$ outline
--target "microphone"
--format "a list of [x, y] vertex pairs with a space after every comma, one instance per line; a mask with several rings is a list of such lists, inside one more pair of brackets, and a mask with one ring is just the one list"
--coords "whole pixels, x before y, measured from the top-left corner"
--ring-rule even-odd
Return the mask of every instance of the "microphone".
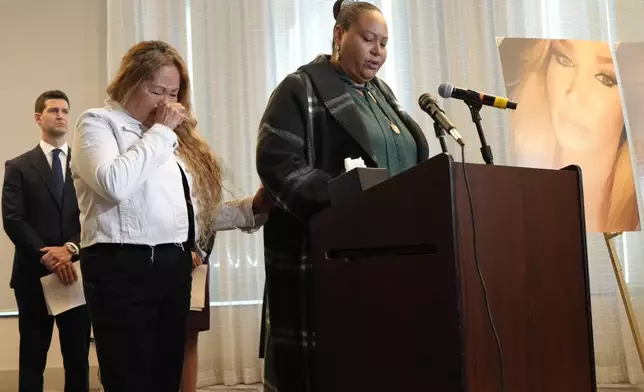
[[462, 89], [454, 86], [449, 83], [442, 83], [438, 89], [439, 95], [444, 98], [453, 98], [462, 100], [468, 103], [480, 104], [494, 107], [502, 109], [508, 109], [515, 110], [517, 107], [517, 103], [508, 100], [507, 98], [489, 95], [475, 91]]
[[422, 110], [429, 114], [431, 118], [453, 137], [460, 146], [464, 146], [464, 142], [459, 132], [443, 111], [438, 105], [436, 98], [429, 94], [425, 93], [419, 97], [419, 105]]

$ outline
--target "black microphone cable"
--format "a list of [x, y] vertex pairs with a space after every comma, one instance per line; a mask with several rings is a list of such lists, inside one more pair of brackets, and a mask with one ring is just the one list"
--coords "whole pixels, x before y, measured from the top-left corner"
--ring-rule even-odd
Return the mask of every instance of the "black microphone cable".
[[481, 270], [478, 255], [478, 251], [476, 229], [474, 209], [473, 199], [466, 168], [465, 159], [465, 146], [461, 144], [461, 156], [464, 180], [468, 197], [469, 207], [471, 219], [473, 245], [473, 249], [475, 264], [482, 289], [488, 320], [494, 335], [499, 363], [501, 392], [505, 392], [506, 390], [505, 384], [504, 365], [501, 342], [499, 336], [494, 320], [489, 302], [487, 288], [483, 274]]

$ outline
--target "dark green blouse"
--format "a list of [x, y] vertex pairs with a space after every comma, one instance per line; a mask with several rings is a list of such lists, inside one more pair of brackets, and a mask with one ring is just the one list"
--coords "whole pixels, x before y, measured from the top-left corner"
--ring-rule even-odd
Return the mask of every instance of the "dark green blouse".
[[356, 105], [368, 132], [379, 167], [388, 169], [390, 176], [396, 175], [408, 169], [417, 164], [417, 148], [415, 140], [396, 113], [376, 86], [369, 82], [364, 85], [357, 85], [343, 72], [339, 71], [342, 79], [349, 86], [348, 90]]

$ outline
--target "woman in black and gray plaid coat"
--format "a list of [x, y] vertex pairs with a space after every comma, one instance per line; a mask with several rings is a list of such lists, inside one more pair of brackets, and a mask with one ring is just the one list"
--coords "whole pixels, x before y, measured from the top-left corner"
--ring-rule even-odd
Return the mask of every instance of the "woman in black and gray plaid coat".
[[389, 87], [375, 75], [386, 60], [387, 24], [379, 9], [370, 3], [344, 0], [335, 3], [334, 49], [331, 56], [322, 55], [285, 78], [272, 94], [261, 122], [257, 151], [257, 169], [262, 182], [277, 206], [271, 213], [264, 229], [267, 304], [265, 357], [266, 361], [265, 388], [267, 392], [305, 392], [313, 390], [312, 371], [312, 350], [314, 338], [309, 320], [311, 312], [308, 295], [311, 267], [306, 258], [307, 252], [308, 221], [316, 213], [329, 206], [328, 181], [344, 172], [344, 158], [362, 158], [368, 167], [386, 167], [393, 176], [428, 158], [429, 148], [421, 129], [401, 108]]

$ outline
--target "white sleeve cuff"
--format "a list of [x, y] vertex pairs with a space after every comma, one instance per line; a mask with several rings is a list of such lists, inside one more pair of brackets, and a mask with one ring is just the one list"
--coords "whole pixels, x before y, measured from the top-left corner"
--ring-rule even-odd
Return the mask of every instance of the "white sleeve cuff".
[[171, 145], [174, 150], [178, 147], [178, 138], [175, 132], [170, 128], [163, 124], [156, 123], [149, 129], [147, 133], [151, 133], [156, 134], [160, 136]]
[[249, 197], [242, 201], [242, 213], [244, 214], [246, 221], [246, 225], [240, 228], [243, 232], [248, 233], [254, 233], [265, 224], [268, 219], [268, 213], [255, 214], [253, 210], [253, 197]]
[[217, 217], [215, 221], [215, 230], [219, 231], [239, 229], [247, 233], [251, 233], [256, 231], [262, 226], [266, 219], [261, 218], [266, 214], [255, 215], [253, 211], [253, 197], [242, 199], [229, 201], [222, 203]]
[[201, 258], [204, 263], [208, 261], [206, 259], [207, 253], [203, 250], [202, 250], [198, 244], [195, 244], [195, 247], [193, 251], [197, 254], [197, 256]]

